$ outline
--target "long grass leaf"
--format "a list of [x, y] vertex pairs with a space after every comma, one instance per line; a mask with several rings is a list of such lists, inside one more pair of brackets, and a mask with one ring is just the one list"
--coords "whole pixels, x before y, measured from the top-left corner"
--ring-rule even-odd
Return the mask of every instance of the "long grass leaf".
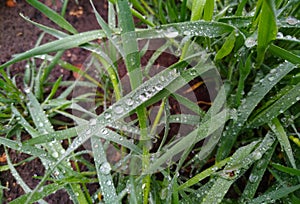
[[90, 31], [73, 35], [64, 38], [48, 43], [42, 45], [38, 47], [32, 49], [28, 51], [17, 55], [16, 57], [5, 63], [0, 66], [0, 70], [14, 63], [34, 56], [39, 55], [46, 54], [52, 52], [56, 52], [62, 50], [71, 49], [69, 48], [77, 47], [83, 44], [99, 38], [105, 37], [103, 31], [96, 30], [94, 31]]
[[272, 166], [278, 170], [280, 171], [291, 175], [300, 176], [300, 170], [298, 169], [296, 169], [288, 167], [275, 163], [271, 163], [271, 167]]
[[272, 54], [282, 58], [283, 59], [288, 61], [294, 64], [300, 64], [300, 57], [297, 55], [282, 48], [273, 44], [271, 44], [269, 48], [269, 50]]
[[290, 142], [285, 130], [284, 129], [281, 123], [278, 118], [274, 118], [269, 124], [270, 127], [274, 133], [276, 135], [279, 142], [281, 146], [284, 150], [287, 155], [288, 158], [293, 168], [297, 168], [294, 156], [293, 155], [293, 154]]
[[265, 194], [258, 197], [249, 202], [249, 204], [251, 204], [262, 203], [267, 202], [271, 200], [274, 202], [278, 199], [279, 199], [286, 196], [295, 191], [299, 189], [300, 189], [300, 183], [299, 185], [291, 186], [290, 187], [286, 186], [283, 187], [275, 190], [271, 192], [265, 193]]
[[263, 157], [255, 163], [250, 174], [247, 184], [240, 199], [242, 203], [243, 202], [253, 199], [260, 183], [262, 179], [274, 152], [276, 147], [276, 145], [273, 145], [273, 147], [269, 149]]
[[38, 1], [32, 0], [26, 0], [28, 3], [40, 11], [44, 14], [51, 20], [59, 26], [64, 29], [74, 34], [77, 33], [77, 30], [61, 16], [51, 9], [44, 4]]
[[216, 158], [218, 162], [219, 161], [225, 158], [229, 153], [238, 135], [251, 113], [263, 98], [284, 76], [297, 67], [292, 64], [287, 62], [281, 64], [276, 68], [264, 77], [260, 82], [256, 84], [252, 87], [244, 101], [239, 107], [237, 111], [237, 115], [240, 116], [230, 124], [228, 131], [226, 130], [221, 139], [221, 144], [218, 150]]
[[[221, 177], [216, 180], [211, 188], [201, 203], [221, 203], [223, 198], [233, 183], [238, 178], [249, 169], [251, 165], [262, 157], [269, 148], [273, 145], [274, 141], [273, 135], [269, 131], [264, 139], [256, 149], [252, 151], [255, 147], [257, 145], [257, 141], [255, 141], [246, 146], [239, 148], [232, 156], [230, 160], [222, 171], [220, 175]], [[235, 176], [226, 175], [229, 173]]]
[[[31, 200], [33, 201], [31, 202], [36, 202], [53, 193], [63, 188], [64, 187], [63, 185], [59, 185], [55, 183], [54, 184], [50, 184], [45, 186], [43, 186], [43, 191], [35, 194], [34, 195]], [[14, 204], [26, 203], [26, 201], [30, 195], [30, 193], [28, 193], [24, 195], [19, 197], [9, 203]]]
[[269, 104], [266, 108], [266, 109], [262, 111], [252, 119], [249, 123], [248, 127], [251, 128], [255, 128], [267, 123], [280, 114], [286, 111], [287, 110], [298, 101], [300, 100], [300, 93], [299, 95], [298, 91], [300, 88], [300, 83], [296, 85], [291, 89], [287, 91], [286, 90], [284, 95], [283, 95], [277, 100], [272, 104]]
[[274, 1], [270, 0], [266, 0], [264, 1], [263, 1], [261, 10], [259, 18], [258, 32], [257, 51], [257, 65], [259, 66], [262, 64], [266, 50], [272, 40], [275, 40], [277, 32], [276, 18], [275, 14]]
[[111, 169], [111, 167], [106, 158], [106, 153], [103, 147], [101, 140], [95, 137], [92, 137], [91, 140], [92, 148], [94, 155], [94, 159], [98, 177], [99, 182], [102, 193], [104, 197], [104, 201], [107, 203], [120, 203], [120, 201], [118, 201], [117, 196], [112, 177], [110, 173]]

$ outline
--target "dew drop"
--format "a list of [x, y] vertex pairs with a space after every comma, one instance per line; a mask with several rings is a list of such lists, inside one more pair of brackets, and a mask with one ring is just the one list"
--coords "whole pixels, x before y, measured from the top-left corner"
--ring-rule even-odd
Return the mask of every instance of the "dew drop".
[[257, 43], [256, 39], [252, 37], [250, 37], [246, 39], [245, 44], [246, 47], [250, 48], [256, 45]]
[[100, 167], [100, 172], [102, 172], [102, 173], [107, 175], [108, 174], [110, 173], [111, 169], [111, 167], [109, 163], [108, 162], [104, 162]]
[[90, 125], [96, 125], [97, 122], [96, 119], [92, 118], [94, 119], [90, 119]]
[[177, 37], [179, 33], [178, 32], [178, 31], [171, 27], [172, 28], [168, 28], [165, 32], [165, 34], [164, 32], [165, 37], [169, 38], [173, 38]]
[[107, 119], [107, 120], [111, 118], [111, 113], [107, 112], [104, 114], [105, 119]]
[[105, 128], [101, 130], [101, 132], [104, 136], [105, 135], [108, 133], [107, 128], [106, 130]]
[[283, 38], [284, 37], [282, 33], [280, 32], [277, 33], [277, 38]]
[[89, 128], [86, 132], [86, 136], [87, 135], [91, 134], [91, 130]]
[[162, 90], [163, 88], [163, 86], [159, 83], [155, 85], [155, 89], [158, 91]]
[[254, 159], [257, 160], [261, 159], [262, 157], [262, 153], [260, 152], [255, 152], [253, 156]]
[[268, 77], [269, 82], [270, 81], [274, 81], [276, 79], [273, 77]]
[[258, 177], [258, 176], [251, 174], [249, 177], [249, 182], [254, 183], [257, 181]]
[[134, 100], [131, 98], [127, 98], [129, 99], [126, 99], [125, 103], [129, 106], [132, 106], [134, 104]]
[[122, 106], [118, 105], [119, 106], [114, 107], [114, 112], [117, 114], [119, 114], [123, 113], [124, 109]]
[[145, 101], [147, 100], [146, 94], [144, 93], [143, 93], [139, 95], [139, 99], [144, 102]]
[[295, 25], [299, 22], [298, 21], [296, 18], [292, 17], [288, 17], [286, 20], [287, 23], [291, 25]]
[[58, 156], [58, 152], [54, 151], [52, 154], [52, 155], [54, 158], [58, 158], [59, 154]]
[[187, 30], [183, 32], [183, 34], [188, 36], [191, 35], [191, 32]]
[[26, 87], [25, 89], [24, 87], [24, 92], [26, 93], [30, 93], [31, 89], [30, 91], [30, 87]]

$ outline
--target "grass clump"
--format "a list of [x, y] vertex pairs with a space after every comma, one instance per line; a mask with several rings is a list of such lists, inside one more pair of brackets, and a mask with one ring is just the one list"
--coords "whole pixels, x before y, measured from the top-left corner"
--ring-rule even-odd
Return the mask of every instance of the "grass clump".
[[[11, 60], [0, 66], [1, 76], [0, 80], [1, 130], [0, 142], [7, 153], [7, 166], [2, 167], [2, 171], [9, 169], [26, 193], [11, 203], [45, 202], [43, 198], [60, 189], [65, 189], [74, 203], [91, 203], [100, 202], [102, 198], [105, 203], [249, 203], [288, 202], [297, 203], [299, 199], [299, 113], [300, 87], [299, 62], [299, 2], [282, 0], [274, 1], [219, 1], [172, 1], [132, 1], [120, 0], [108, 2], [108, 22], [106, 23], [93, 6], [94, 12], [101, 29], [79, 33], [60, 15], [39, 2], [28, 0], [29, 3], [62, 28], [64, 32], [25, 19], [57, 39], [17, 55]], [[35, 189], [30, 189], [14, 167], [27, 161], [16, 164], [11, 163], [7, 148], [31, 155], [28, 159], [39, 158], [46, 170]], [[64, 51], [76, 46], [92, 52], [86, 63], [84, 69], [79, 69], [60, 59]], [[76, 81], [64, 81], [60, 77], [53, 83], [50, 93], [46, 95], [45, 88], [50, 85], [47, 79], [55, 64], [77, 73], [82, 77]], [[21, 60], [28, 60], [24, 81], [24, 92], [18, 89], [14, 80], [9, 74], [9, 66]], [[203, 101], [197, 89], [205, 84], [209, 101]], [[98, 183], [99, 188], [92, 196], [86, 187], [88, 183]], [[170, 55], [175, 59], [169, 64], [160, 66], [159, 61]], [[24, 133], [31, 135], [29, 140], [22, 141], [20, 136]], [[142, 28], [135, 26], [133, 16], [143, 24]], [[97, 39], [108, 40], [100, 45], [93, 41]], [[61, 145], [60, 140], [68, 141], [67, 149]], [[129, 73], [125, 77], [120, 74], [120, 68]], [[57, 120], [57, 115], [62, 115], [69, 120]], [[57, 96], [57, 92], [62, 86], [65, 90]], [[37, 70], [37, 59], [43, 61]], [[80, 171], [79, 165], [83, 165], [86, 170]], [[94, 162], [86, 159], [87, 154]], [[63, 124], [64, 130], [58, 130]], [[113, 150], [114, 156], [108, 154]]]

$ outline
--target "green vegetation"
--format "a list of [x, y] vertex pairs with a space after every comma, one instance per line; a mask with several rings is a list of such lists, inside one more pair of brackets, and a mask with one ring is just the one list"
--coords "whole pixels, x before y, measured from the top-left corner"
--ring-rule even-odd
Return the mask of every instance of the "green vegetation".
[[[1, 171], [9, 170], [26, 193], [10, 203], [47, 203], [42, 199], [60, 189], [65, 189], [74, 203], [95, 203], [101, 200], [108, 203], [299, 203], [300, 197], [300, 132], [300, 55], [300, 19], [300, 2], [296, 0], [235, 0], [231, 1], [195, 0], [140, 1], [114, 0], [108, 2], [108, 22], [105, 22], [94, 7], [95, 17], [102, 29], [80, 33], [63, 18], [68, 1], [65, 2], [60, 15], [38, 1], [26, 0], [34, 7], [59, 26], [64, 32], [40, 24], [22, 16], [27, 21], [39, 27], [43, 32], [55, 36], [57, 40], [41, 45], [39, 40], [34, 49], [15, 55], [13, 59], [0, 66], [0, 144], [4, 147], [7, 157], [7, 165], [0, 167]], [[193, 80], [201, 78], [205, 81], [205, 73], [213, 73], [206, 80], [213, 80], [217, 93], [208, 109], [204, 111], [190, 98], [179, 90]], [[14, 167], [38, 157], [46, 169], [36, 188], [30, 189]], [[84, 71], [60, 59], [64, 50], [77, 47], [92, 51]], [[80, 79], [73, 81], [64, 81], [61, 77], [50, 83], [47, 78], [56, 65], [79, 74]], [[18, 89], [14, 76], [10, 76], [10, 65], [23, 60], [27, 60], [22, 91]], [[154, 76], [150, 70], [157, 65], [156, 60], [165, 52], [172, 53], [177, 59]], [[9, 159], [8, 148], [30, 155], [27, 159], [16, 164]], [[127, 87], [118, 71], [122, 66], [127, 68], [129, 82]], [[90, 196], [87, 183], [99, 183], [99, 190]], [[180, 106], [189, 109], [187, 113], [174, 110], [171, 100], [176, 100]], [[184, 135], [171, 129], [175, 126], [182, 128], [188, 126], [190, 131]], [[121, 157], [113, 164], [108, 154], [110, 147], [115, 149], [115, 157]], [[152, 39], [164, 39], [154, 51], [151, 47]], [[151, 48], [153, 53], [142, 67], [142, 59]], [[21, 141], [22, 134], [30, 135], [30, 139]], [[66, 150], [61, 143], [62, 139], [69, 142]], [[103, 39], [103, 45], [96, 44], [95, 39]], [[86, 141], [90, 141], [90, 148], [78, 148], [86, 145]], [[93, 163], [83, 156], [88, 155], [93, 158]], [[94, 109], [102, 106], [101, 114]], [[85, 171], [80, 171], [79, 165], [85, 166]], [[5, 187], [1, 186], [0, 197]], [[92, 107], [83, 105], [90, 102]], [[58, 119], [60, 115], [68, 119]], [[149, 121], [151, 113], [154, 119]], [[157, 130], [164, 127], [162, 132]]]

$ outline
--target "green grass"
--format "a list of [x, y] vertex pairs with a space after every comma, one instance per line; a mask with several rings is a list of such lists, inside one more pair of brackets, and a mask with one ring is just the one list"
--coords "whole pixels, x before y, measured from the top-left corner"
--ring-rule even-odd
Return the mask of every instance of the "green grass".
[[[16, 54], [12, 60], [0, 65], [0, 143], [7, 154], [7, 164], [0, 167], [0, 171], [10, 171], [26, 193], [10, 203], [30, 203], [38, 201], [45, 204], [44, 198], [60, 189], [64, 189], [74, 203], [97, 203], [102, 196], [104, 203], [297, 203], [300, 199], [299, 169], [300, 161], [300, 103], [299, 45], [300, 31], [299, 2], [295, 0], [221, 1], [202, 0], [132, 1], [130, 7], [127, 0], [117, 0], [108, 2], [108, 22], [105, 22], [94, 7], [95, 18], [102, 29], [80, 33], [63, 18], [69, 1], [65, 1], [60, 15], [38, 1], [27, 1], [65, 31], [59, 31], [21, 16], [27, 21], [41, 29], [43, 33], [33, 49], [23, 53]], [[217, 92], [206, 112], [200, 108], [197, 101], [182, 93], [181, 88], [188, 94], [189, 82], [201, 76], [208, 88]], [[36, 187], [31, 190], [15, 168], [35, 158], [39, 158], [46, 170]], [[83, 70], [61, 60], [64, 51], [77, 46], [92, 52]], [[82, 79], [75, 81], [64, 81], [61, 77], [50, 83], [47, 78], [56, 65], [79, 74]], [[10, 66], [22, 60], [27, 60], [23, 81], [23, 90], [18, 90], [14, 75], [10, 76]], [[151, 69], [157, 65], [156, 60], [165, 52], [171, 52], [178, 60], [155, 75], [151, 75]], [[14, 164], [9, 156], [8, 148], [31, 156], [25, 160]], [[152, 39], [164, 39], [148, 58], [145, 66], [140, 64], [153, 43]], [[45, 33], [55, 36], [57, 40], [41, 45], [39, 44]], [[128, 85], [124, 82], [118, 71], [122, 65], [128, 71]], [[95, 194], [89, 195], [87, 183], [98, 183], [99, 187]], [[172, 100], [189, 110], [175, 113], [172, 107]], [[112, 163], [108, 153], [111, 148], [115, 149], [115, 157], [119, 156], [118, 162]], [[186, 127], [190, 127], [189, 132], [174, 132], [174, 127]], [[27, 141], [20, 140], [24, 133], [32, 136]], [[60, 140], [66, 140], [69, 144], [66, 149], [61, 145]], [[83, 150], [77, 149], [82, 146], [87, 147], [85, 141], [90, 141], [91, 146]], [[60, 114], [73, 122], [56, 119]], [[103, 45], [95, 44], [95, 39], [103, 39]], [[215, 81], [213, 88], [208, 85], [209, 79]], [[101, 113], [95, 111], [95, 107], [103, 106]], [[85, 159], [84, 154], [91, 156], [94, 162]], [[133, 16], [139, 19], [138, 25], [134, 25]], [[0, 196], [3, 197], [5, 187], [1, 186]], [[85, 171], [80, 171], [79, 165], [85, 165]], [[70, 166], [70, 162], [74, 163], [75, 169]], [[164, 128], [159, 135], [156, 131]], [[79, 89], [87, 90], [80, 94]], [[64, 90], [58, 95], [58, 90]]]

